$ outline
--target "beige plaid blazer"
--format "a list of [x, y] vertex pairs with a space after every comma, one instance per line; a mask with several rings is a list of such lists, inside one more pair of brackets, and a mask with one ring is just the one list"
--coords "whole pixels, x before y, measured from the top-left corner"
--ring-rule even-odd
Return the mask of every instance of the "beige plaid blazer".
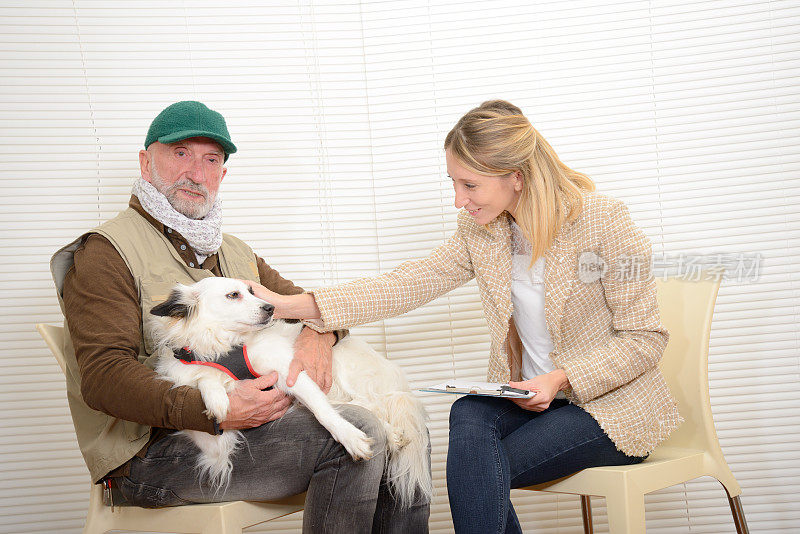
[[[655, 282], [651, 274], [651, 247], [648, 238], [633, 222], [624, 203], [598, 193], [585, 194], [582, 213], [573, 223], [566, 223], [545, 255], [545, 315], [547, 328], [556, 349], [549, 355], [556, 366], [565, 370], [571, 386], [566, 392], [568, 399], [590, 413], [623, 453], [642, 457], [650, 452], [682, 422], [675, 402], [657, 366], [669, 337], [659, 318]], [[346, 328], [398, 315], [420, 306], [476, 277], [491, 338], [487, 379], [502, 382], [521, 377], [520, 342], [512, 319], [511, 280], [511, 234], [508, 217], [500, 216], [486, 227], [477, 225], [466, 211], [460, 212], [456, 234], [425, 258], [406, 262], [388, 273], [314, 291], [325, 330]]]

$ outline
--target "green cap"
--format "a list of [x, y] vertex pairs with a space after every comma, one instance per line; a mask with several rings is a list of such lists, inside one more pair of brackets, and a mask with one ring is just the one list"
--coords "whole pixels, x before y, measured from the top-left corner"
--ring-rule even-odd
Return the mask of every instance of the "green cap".
[[149, 128], [145, 142], [145, 149], [156, 141], [167, 144], [194, 137], [204, 137], [209, 138], [219, 143], [225, 152], [225, 160], [227, 161], [229, 155], [238, 150], [231, 140], [224, 117], [219, 113], [210, 109], [199, 101], [182, 101], [173, 104], [164, 109], [152, 122]]

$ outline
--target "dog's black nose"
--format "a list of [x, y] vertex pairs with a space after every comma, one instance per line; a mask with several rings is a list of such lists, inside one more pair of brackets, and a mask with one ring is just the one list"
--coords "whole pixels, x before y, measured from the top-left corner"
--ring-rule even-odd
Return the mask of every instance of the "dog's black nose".
[[274, 310], [274, 306], [270, 304], [265, 304], [261, 306], [261, 308], [264, 312], [268, 314], [272, 314]]

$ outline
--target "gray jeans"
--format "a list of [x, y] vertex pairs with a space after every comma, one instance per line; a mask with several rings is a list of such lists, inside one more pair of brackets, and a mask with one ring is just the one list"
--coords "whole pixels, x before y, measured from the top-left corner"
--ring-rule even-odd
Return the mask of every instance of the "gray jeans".
[[[198, 448], [186, 437], [172, 434], [151, 445], [145, 457], [132, 459], [130, 476], [119, 479], [119, 489], [129, 502], [138, 506], [157, 507], [197, 503], [239, 500], [274, 500], [307, 491], [303, 523], [303, 533], [402, 533], [407, 534], [428, 533], [429, 503], [418, 503], [407, 509], [398, 508], [383, 479], [385, 455], [382, 451], [369, 460], [353, 461], [341, 445], [333, 439], [306, 408], [296, 405], [279, 420], [242, 432], [247, 442], [232, 458], [233, 470], [230, 484], [223, 495], [213, 495], [207, 487], [199, 482], [194, 466]], [[373, 450], [383, 451], [385, 440], [380, 423], [371, 413], [361, 407], [346, 405], [341, 408], [342, 415], [374, 440]]]

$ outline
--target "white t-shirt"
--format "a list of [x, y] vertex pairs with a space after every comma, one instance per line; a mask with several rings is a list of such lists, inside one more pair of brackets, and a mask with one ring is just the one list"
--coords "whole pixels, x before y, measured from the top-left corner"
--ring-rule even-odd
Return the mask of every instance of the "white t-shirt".
[[545, 298], [544, 277], [545, 260], [542, 256], [529, 269], [531, 258], [531, 245], [525, 238], [517, 224], [511, 221], [512, 237], [512, 273], [511, 294], [513, 306], [513, 315], [518, 333], [522, 342], [522, 376], [524, 380], [553, 371], [555, 367], [549, 355], [554, 349], [546, 324], [544, 309]]

